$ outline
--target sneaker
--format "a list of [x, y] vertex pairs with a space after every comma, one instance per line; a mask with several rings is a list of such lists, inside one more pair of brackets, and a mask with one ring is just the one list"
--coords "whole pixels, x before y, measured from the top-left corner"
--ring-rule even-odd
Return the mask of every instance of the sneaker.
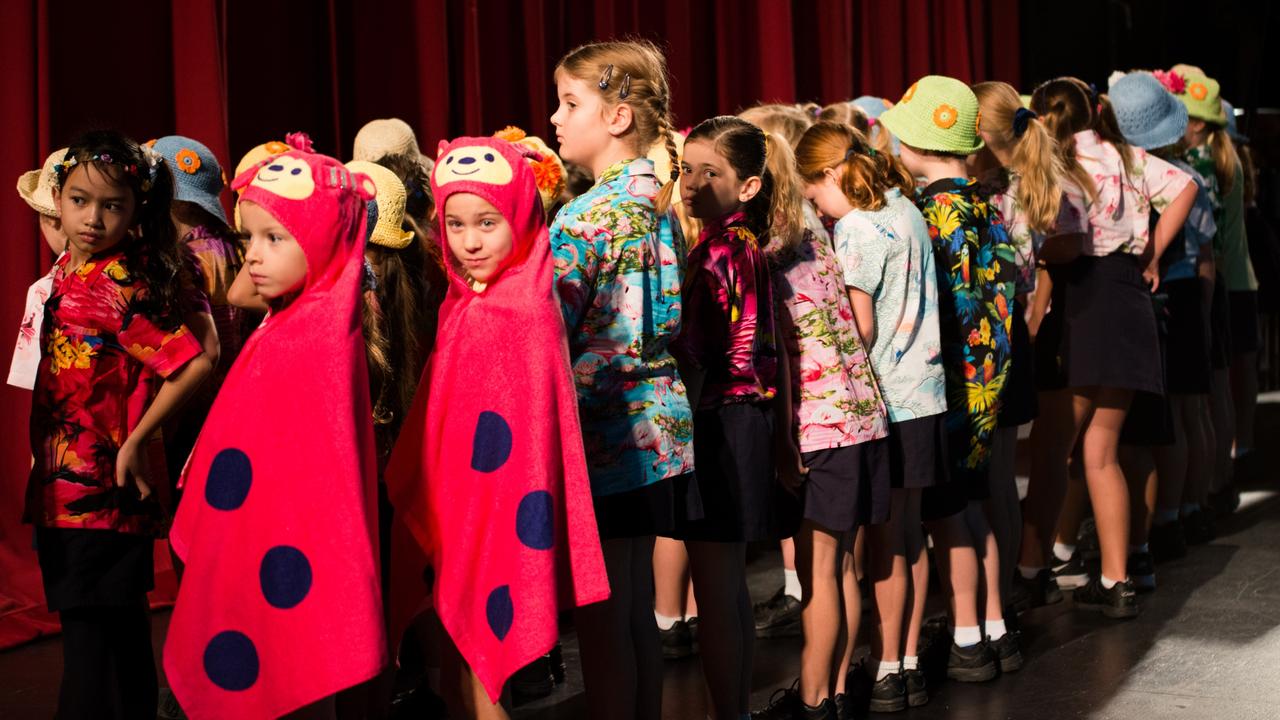
[[801, 620], [801, 604], [799, 600], [786, 594], [784, 588], [780, 588], [768, 602], [759, 603], [754, 606], [754, 623], [756, 636], [762, 638], [793, 636], [802, 635]]
[[998, 662], [990, 647], [984, 640], [975, 645], [963, 648], [952, 642], [950, 653], [947, 665], [946, 676], [950, 679], [962, 682], [985, 682], [993, 679], [997, 676]]
[[1129, 555], [1127, 566], [1129, 577], [1137, 592], [1142, 593], [1153, 592], [1156, 588], [1156, 581], [1153, 556], [1150, 552], [1140, 552]]
[[904, 670], [903, 674], [907, 693], [908, 707], [918, 707], [927, 704], [929, 700], [928, 685], [925, 673], [918, 669]]
[[561, 642], [557, 641], [553, 647], [549, 655], [549, 660], [554, 683], [558, 685], [564, 684], [567, 678], [567, 667], [564, 660], [563, 653], [563, 648]]
[[514, 705], [519, 705], [547, 697], [553, 693], [555, 688], [555, 683], [549, 655], [543, 655], [512, 675], [509, 681]]
[[1083, 609], [1096, 610], [1100, 611], [1109, 618], [1120, 619], [1136, 617], [1139, 613], [1134, 586], [1130, 580], [1118, 582], [1110, 589], [1103, 588], [1100, 576], [1093, 578], [1084, 586], [1075, 591], [1073, 597], [1076, 607]]
[[1153, 525], [1150, 531], [1148, 544], [1155, 562], [1162, 563], [1180, 559], [1186, 556], [1187, 546], [1181, 521], [1175, 520], [1174, 521], [1157, 525]]
[[898, 712], [906, 709], [908, 705], [906, 684], [901, 673], [893, 673], [873, 683], [870, 692], [869, 708], [871, 712], [886, 713]]
[[1015, 573], [1012, 596], [1010, 603], [1019, 613], [1033, 608], [1055, 604], [1063, 599], [1062, 593], [1049, 569], [1042, 569], [1035, 578], [1028, 579], [1023, 577], [1019, 571]]
[[1216, 535], [1216, 530], [1208, 513], [1200, 508], [1183, 518], [1186, 545], [1201, 545], [1212, 541]]
[[678, 620], [668, 629], [658, 631], [661, 645], [663, 658], [667, 660], [676, 660], [688, 657], [694, 654], [693, 640], [692, 633], [689, 623], [683, 620]]
[[1055, 556], [1052, 573], [1055, 581], [1060, 590], [1072, 590], [1085, 584], [1089, 578], [1089, 573], [1085, 566], [1084, 553], [1078, 548], [1067, 561], [1063, 562]]
[[836, 694], [832, 699], [836, 709], [836, 717], [840, 720], [855, 720], [857, 717], [856, 708], [856, 699], [849, 694], [845, 693]]
[[1020, 633], [1013, 631], [1007, 631], [1002, 637], [996, 640], [992, 640], [988, 637], [987, 642], [998, 662], [1001, 673], [1013, 673], [1023, 668], [1024, 660], [1020, 650]]
[[797, 680], [790, 688], [775, 690], [768, 707], [763, 710], [751, 713], [752, 720], [839, 720], [838, 710], [835, 701], [831, 698], [824, 699], [815, 707], [805, 706], [800, 697]]

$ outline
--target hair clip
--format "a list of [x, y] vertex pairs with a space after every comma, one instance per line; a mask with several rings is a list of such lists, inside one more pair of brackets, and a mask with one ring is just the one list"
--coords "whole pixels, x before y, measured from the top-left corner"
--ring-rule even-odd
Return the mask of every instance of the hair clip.
[[619, 100], [624, 100], [630, 95], [630, 88], [631, 78], [629, 74], [624, 74], [624, 77], [622, 81], [618, 95]]
[[599, 90], [607, 90], [612, 78], [614, 65], [609, 63], [603, 72], [601, 78], [598, 83]]
[[1012, 127], [1015, 138], [1021, 138], [1027, 130], [1030, 121], [1039, 117], [1037, 113], [1026, 108], [1020, 107], [1015, 111]]

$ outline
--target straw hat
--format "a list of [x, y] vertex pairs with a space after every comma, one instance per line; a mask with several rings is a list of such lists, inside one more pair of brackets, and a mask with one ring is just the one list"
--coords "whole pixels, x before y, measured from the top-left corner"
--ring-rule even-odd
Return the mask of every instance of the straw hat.
[[387, 155], [404, 155], [417, 160], [429, 177], [435, 163], [421, 153], [414, 131], [405, 121], [397, 118], [371, 120], [360, 129], [355, 138], [353, 159], [374, 162]]
[[414, 233], [402, 229], [406, 196], [404, 185], [394, 172], [378, 164], [364, 160], [354, 160], [345, 164], [351, 171], [365, 174], [372, 180], [376, 189], [375, 197], [367, 202], [367, 214], [366, 239], [368, 243], [396, 250], [406, 248], [414, 238]]
[[60, 212], [53, 200], [52, 189], [55, 183], [55, 167], [66, 155], [68, 148], [62, 148], [50, 154], [44, 162], [42, 169], [29, 171], [20, 175], [17, 184], [18, 193], [27, 204], [39, 214], [52, 217], [60, 217]]

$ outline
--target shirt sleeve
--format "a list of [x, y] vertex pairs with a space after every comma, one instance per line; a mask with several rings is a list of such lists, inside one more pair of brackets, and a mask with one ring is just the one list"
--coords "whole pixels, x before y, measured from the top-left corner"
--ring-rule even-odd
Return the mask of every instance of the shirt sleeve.
[[874, 228], [859, 223], [852, 226], [841, 226], [836, 233], [836, 249], [843, 271], [845, 285], [862, 291], [873, 296], [881, 285], [885, 272], [889, 247], [887, 238]]
[[768, 277], [761, 270], [765, 262], [763, 254], [754, 243], [739, 238], [733, 242], [733, 251], [719, 273], [720, 294], [718, 298], [720, 309], [728, 321], [728, 366], [730, 378], [749, 378], [755, 376], [756, 335], [760, 322], [759, 312], [772, 312], [771, 306], [766, 306], [765, 299], [771, 296], [766, 288], [757, 287], [757, 278]]
[[203, 352], [201, 345], [185, 324], [170, 332], [161, 329], [149, 318], [139, 313], [133, 313], [126, 316], [117, 338], [121, 346], [133, 357], [161, 377], [166, 378]]
[[608, 246], [610, 235], [607, 229], [581, 216], [562, 223], [559, 217], [550, 231], [556, 286], [566, 327], [571, 338], [580, 325], [595, 294], [597, 277], [600, 263], [598, 248]]
[[1157, 211], [1163, 211], [1186, 187], [1192, 180], [1191, 176], [1187, 173], [1161, 158], [1144, 153], [1142, 174], [1139, 179], [1141, 191]]

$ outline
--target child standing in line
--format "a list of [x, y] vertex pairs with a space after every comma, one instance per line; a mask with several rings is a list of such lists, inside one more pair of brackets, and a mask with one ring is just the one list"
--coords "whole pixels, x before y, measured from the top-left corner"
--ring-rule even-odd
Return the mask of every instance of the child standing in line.
[[[984, 503], [998, 553], [983, 555], [985, 582], [1000, 586], [1000, 597], [1007, 607], [1013, 601], [1012, 586], [1022, 528], [1020, 503], [1015, 482], [1015, 461], [1018, 427], [1033, 420], [1036, 414], [1036, 388], [1034, 354], [1026, 318], [1030, 299], [1036, 291], [1037, 265], [1042, 254], [1078, 253], [1084, 238], [1086, 212], [1083, 195], [1065, 179], [1055, 141], [1034, 113], [1023, 107], [1014, 87], [997, 81], [973, 85], [982, 118], [979, 133], [986, 147], [972, 159], [991, 168], [983, 176], [984, 187], [992, 193], [990, 202], [999, 210], [1015, 252], [1016, 280], [1012, 316], [1010, 369], [993, 444], [989, 499]], [[991, 562], [997, 554], [1000, 562]]]
[[[562, 58], [554, 74], [559, 105], [552, 118], [563, 161], [589, 168], [596, 185], [561, 208], [550, 230], [558, 295], [562, 303], [578, 397], [582, 433], [611, 594], [610, 599], [576, 611], [590, 718], [658, 718], [661, 713], [662, 658], [653, 611], [653, 536], [671, 534], [687, 500], [677, 494], [676, 479], [693, 471], [692, 418], [687, 392], [668, 347], [680, 330], [685, 243], [670, 203], [678, 161], [670, 115], [670, 95], [663, 56], [652, 44], [637, 42], [608, 42], [579, 47]], [[662, 139], [672, 157], [673, 181], [662, 185], [645, 152]]]
[[[890, 484], [887, 413], [849, 302], [840, 263], [830, 243], [804, 227], [802, 207], [807, 204], [790, 144], [769, 134], [766, 164], [773, 184], [774, 214], [765, 251], [772, 273], [779, 310], [779, 328], [789, 363], [790, 386], [779, 395], [790, 395], [793, 435], [787, 442], [797, 443], [802, 465], [803, 522], [795, 538], [795, 555], [805, 601], [802, 612], [805, 636], [798, 693], [786, 692], [764, 717], [838, 717], [853, 711], [845, 681], [862, 614], [861, 592], [855, 575], [841, 588], [843, 555], [860, 527], [884, 523], [889, 516]], [[827, 716], [814, 711], [826, 705]], [[786, 405], [779, 403], [778, 412], [788, 412]], [[779, 470], [785, 478], [793, 469]]]
[[[1158, 285], [1158, 262], [1186, 217], [1197, 193], [1187, 174], [1154, 157], [1138, 164], [1114, 145], [1103, 141], [1095, 129], [1100, 105], [1083, 81], [1062, 77], [1040, 85], [1032, 95], [1032, 107], [1057, 141], [1067, 174], [1088, 196], [1090, 235], [1079, 258], [1062, 267], [1054, 284], [1054, 303], [1037, 336], [1037, 372], [1045, 369], [1039, 400], [1040, 413], [1032, 430], [1033, 460], [1024, 517], [1019, 575], [1036, 605], [1062, 598], [1047, 566], [1068, 480], [1068, 461], [1078, 442], [1082, 448], [1085, 479], [1094, 511], [1102, 553], [1102, 574], [1075, 591], [1076, 606], [1100, 611], [1112, 618], [1134, 617], [1138, 612], [1134, 587], [1128, 579], [1127, 560], [1130, 537], [1128, 490], [1117, 460], [1120, 432], [1135, 392], [1163, 393], [1157, 331], [1148, 286]], [[1162, 212], [1153, 232], [1149, 222], [1153, 205]], [[1045, 329], [1054, 325], [1059, 328], [1048, 336]]]
[[865, 137], [846, 125], [822, 122], [807, 130], [797, 149], [797, 165], [807, 195], [825, 216], [838, 218], [834, 240], [856, 325], [864, 344], [871, 346], [870, 360], [886, 404], [889, 423], [891, 503], [888, 522], [867, 528], [868, 567], [874, 589], [878, 630], [868, 668], [872, 676], [871, 709], [891, 713], [928, 702], [928, 690], [917, 654], [929, 572], [920, 518], [922, 489], [946, 481], [949, 472], [943, 420], [946, 407], [945, 384], [939, 337], [937, 278], [927, 225], [908, 195], [914, 190], [913, 178], [893, 155], [873, 149]]
[[[690, 214], [705, 223], [702, 233], [689, 255], [689, 276], [685, 284], [682, 332], [676, 348], [683, 366], [700, 375], [694, 422], [696, 488], [701, 497], [703, 517], [679, 523], [676, 535], [686, 542], [700, 615], [700, 652], [715, 718], [738, 718], [748, 712], [754, 631], [745, 571], [747, 542], [792, 536], [782, 526], [774, 467], [775, 418], [772, 407], [781, 379], [770, 270], [758, 238], [767, 233], [775, 219], [774, 182], [765, 164], [766, 140], [762, 130], [736, 117], [722, 116], [701, 122], [687, 135], [681, 167], [681, 196]], [[782, 425], [779, 466], [791, 487], [797, 487], [800, 460], [790, 433], [790, 412], [775, 420]]]
[[270, 314], [246, 342], [208, 416], [183, 475], [187, 496], [176, 514], [170, 542], [187, 567], [165, 644], [165, 672], [175, 695], [190, 718], [275, 717], [301, 710], [306, 717], [334, 717], [335, 694], [374, 677], [386, 663], [385, 636], [377, 563], [376, 464], [360, 314], [366, 203], [375, 191], [372, 181], [326, 156], [293, 150], [269, 157], [236, 177], [241, 225], [250, 238], [244, 264], [259, 296], [271, 306]]
[[[9, 385], [29, 390], [33, 389], [41, 358], [40, 341], [44, 315], [44, 307], [52, 291], [54, 271], [51, 267], [50, 272], [30, 286], [7, 381]], [[18, 193], [38, 216], [42, 238], [54, 257], [60, 257], [65, 251], [68, 240], [61, 230], [60, 212], [52, 194], [56, 181], [56, 168], [66, 154], [67, 148], [62, 148], [49, 155], [41, 169], [27, 172], [20, 176], [17, 185]]]
[[930, 231], [942, 290], [939, 294], [941, 340], [949, 406], [947, 425], [950, 446], [952, 483], [927, 490], [922, 501], [922, 517], [929, 526], [942, 574], [949, 579], [953, 603], [954, 637], [947, 671], [948, 677], [969, 683], [993, 679], [999, 671], [1014, 672], [1023, 664], [1016, 636], [1006, 631], [998, 582], [985, 585], [985, 608], [978, 608], [979, 578], [976, 549], [998, 569], [998, 553], [983, 506], [990, 494], [989, 473], [991, 447], [1010, 364], [1012, 317], [1016, 272], [1015, 252], [999, 214], [966, 175], [965, 159], [982, 148], [977, 97], [967, 86], [952, 78], [927, 76], [911, 86], [898, 104], [881, 115], [881, 123], [900, 140], [902, 162], [913, 175], [927, 179], [917, 199]]
[[156, 432], [209, 376], [213, 366], [185, 324], [184, 266], [168, 212], [173, 183], [161, 159], [116, 132], [90, 132], [72, 144], [57, 166], [52, 198], [59, 210], [67, 250], [55, 263], [51, 296], [45, 306], [40, 341], [43, 352], [35, 381], [31, 422], [32, 464], [23, 519], [36, 525], [37, 548], [48, 606], [61, 617], [64, 662], [57, 717], [95, 719], [119, 700], [126, 717], [156, 717], [157, 685], [146, 596], [153, 584], [153, 540], [164, 533], [163, 511], [152, 489], [162, 483], [164, 468], [154, 464]]

